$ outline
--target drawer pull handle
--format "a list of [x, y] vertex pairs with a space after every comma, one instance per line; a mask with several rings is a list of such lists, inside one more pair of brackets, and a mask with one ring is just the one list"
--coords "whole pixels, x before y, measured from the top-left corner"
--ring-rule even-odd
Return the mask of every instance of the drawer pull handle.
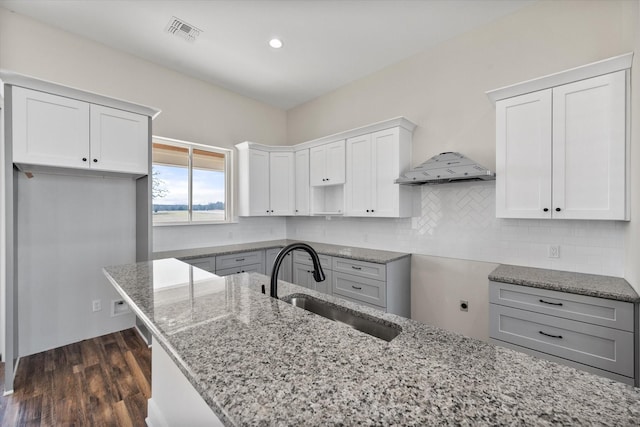
[[235, 259], [236, 262], [240, 262], [245, 261], [245, 258], [238, 258], [240, 259]]
[[542, 303], [550, 305], [559, 306], [563, 306], [563, 303], [559, 303], [549, 302], [542, 299], [539, 299], [539, 302]]
[[554, 335], [546, 333], [542, 331], [539, 331], [539, 334], [549, 337], [554, 338], [561, 339], [564, 338], [560, 335]]
[[353, 288], [357, 290], [361, 290], [363, 288], [352, 285], [352, 289]]
[[354, 266], [352, 264], [351, 268], [355, 270], [362, 270], [362, 267]]

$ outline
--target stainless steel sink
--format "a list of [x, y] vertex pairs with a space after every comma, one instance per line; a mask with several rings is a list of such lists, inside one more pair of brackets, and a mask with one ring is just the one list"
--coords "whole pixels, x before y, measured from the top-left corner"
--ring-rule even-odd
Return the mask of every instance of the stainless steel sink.
[[295, 294], [281, 299], [289, 304], [301, 308], [331, 320], [343, 323], [352, 327], [355, 329], [388, 342], [394, 338], [403, 331], [400, 326], [378, 319], [376, 319], [363, 313], [359, 313], [353, 312], [334, 304], [306, 295]]

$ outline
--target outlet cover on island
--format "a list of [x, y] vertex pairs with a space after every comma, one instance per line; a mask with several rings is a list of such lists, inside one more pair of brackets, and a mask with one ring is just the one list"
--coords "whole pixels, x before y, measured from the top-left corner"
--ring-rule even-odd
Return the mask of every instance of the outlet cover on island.
[[558, 245], [550, 245], [548, 249], [548, 257], [551, 258], [559, 258], [560, 256], [560, 246]]
[[101, 300], [93, 300], [92, 303], [92, 308], [93, 312], [96, 312], [101, 310]]

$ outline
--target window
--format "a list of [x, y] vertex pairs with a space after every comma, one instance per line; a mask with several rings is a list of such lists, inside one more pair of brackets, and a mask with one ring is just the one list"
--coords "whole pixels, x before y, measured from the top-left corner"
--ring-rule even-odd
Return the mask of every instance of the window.
[[164, 138], [153, 137], [152, 193], [153, 225], [163, 224], [212, 223], [229, 222], [231, 218], [230, 176], [231, 150]]

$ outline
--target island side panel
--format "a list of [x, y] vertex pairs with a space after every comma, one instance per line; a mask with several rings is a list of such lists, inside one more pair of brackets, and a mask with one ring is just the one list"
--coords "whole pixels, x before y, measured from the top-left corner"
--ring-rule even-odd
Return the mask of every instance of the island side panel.
[[197, 427], [201, 426], [216, 427], [224, 425], [182, 373], [161, 345], [153, 345], [152, 354], [152, 396], [148, 401], [148, 415], [145, 421], [149, 427], [157, 427], [186, 426]]

